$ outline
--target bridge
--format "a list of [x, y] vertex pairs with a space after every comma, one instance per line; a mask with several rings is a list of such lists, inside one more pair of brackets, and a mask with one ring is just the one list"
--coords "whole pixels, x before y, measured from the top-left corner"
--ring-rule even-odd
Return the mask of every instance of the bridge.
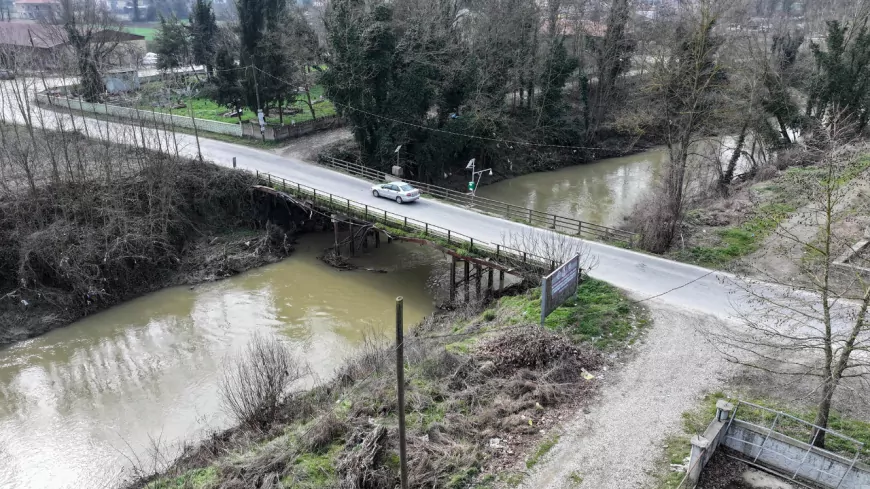
[[[538, 282], [542, 276], [553, 271], [566, 259], [573, 249], [569, 246], [551, 247], [546, 256], [520, 250], [501, 244], [492, 244], [437, 225], [404, 216], [382, 208], [352, 200], [284, 178], [256, 172], [259, 183], [254, 189], [271, 194], [313, 213], [331, 218], [336, 234], [335, 250], [340, 254], [345, 244], [352, 255], [355, 249], [366, 248], [371, 239], [378, 247], [383, 233], [388, 241], [404, 241], [432, 247], [452, 257], [450, 277], [450, 302], [455, 302], [457, 289], [463, 285], [465, 301], [472, 299], [470, 287], [473, 279], [478, 300], [483, 295], [482, 286], [486, 286], [485, 295], [492, 295], [496, 290], [495, 271], [498, 271], [498, 291], [504, 288], [505, 274]], [[465, 275], [457, 282], [457, 266], [460, 262]], [[339, 239], [339, 229], [346, 228], [347, 238]]]
[[[249, 146], [185, 134], [86, 117], [73, 113], [56, 112], [28, 104], [28, 117], [47, 129], [56, 129], [62, 125], [70, 131], [75, 124], [75, 130], [94, 139], [143, 145], [156, 149], [163, 147], [184, 156], [195, 157], [201, 154], [203, 158], [225, 166], [232, 166], [235, 160], [239, 168], [267, 173], [275, 177], [291, 179], [301, 184], [365, 204], [384, 206], [386, 202], [374, 198], [370, 192], [370, 183], [360, 178]], [[734, 286], [719, 279], [728, 275], [603, 243], [576, 239], [576, 243], [581, 243], [598, 259], [597, 267], [589, 272], [590, 276], [603, 280], [643, 298], [657, 297], [664, 303], [722, 317], [733, 317]], [[554, 231], [530, 226], [527, 221], [508, 220], [454, 205], [448, 200], [423, 198], [415, 204], [397, 207], [394, 213], [448, 229], [472, 238], [477, 242], [504, 243], [507, 235], [527, 233], [545, 235]], [[24, 124], [26, 119], [21, 107], [9, 100], [0, 100], [0, 117], [4, 122]], [[520, 251], [536, 254], [534, 245]]]

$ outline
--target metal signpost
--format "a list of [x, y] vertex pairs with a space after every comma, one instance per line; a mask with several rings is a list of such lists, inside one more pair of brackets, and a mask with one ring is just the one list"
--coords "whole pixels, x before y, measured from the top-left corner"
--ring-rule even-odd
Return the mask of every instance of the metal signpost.
[[565, 263], [554, 271], [549, 275], [543, 278], [541, 291], [541, 325], [543, 325], [547, 316], [554, 310], [575, 294], [579, 283], [580, 273], [580, 255], [578, 254], [573, 258]]

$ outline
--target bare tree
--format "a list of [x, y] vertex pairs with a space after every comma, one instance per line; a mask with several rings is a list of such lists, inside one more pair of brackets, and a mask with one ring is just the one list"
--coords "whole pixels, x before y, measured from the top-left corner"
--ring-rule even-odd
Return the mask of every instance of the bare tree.
[[[799, 276], [785, 278], [764, 274], [765, 283], [734, 280], [740, 294], [748, 299], [745, 306], [735, 306], [744, 320], [742, 325], [729, 327], [710, 333], [713, 341], [732, 361], [774, 374], [807, 378], [813, 381], [818, 393], [815, 425], [826, 429], [836, 393], [844, 381], [850, 379], [867, 380], [870, 366], [870, 277], [866, 272], [843, 263], [840, 257], [851, 251], [856, 238], [847, 233], [843, 223], [857, 212], [856, 208], [867, 203], [855, 202], [850, 186], [858, 179], [868, 180], [868, 171], [854, 160], [854, 151], [842, 137], [851, 131], [844, 123], [834, 123], [828, 137], [829, 144], [823, 149], [817, 175], [803, 180], [803, 192], [811, 196], [811, 211], [806, 215], [804, 226], [811, 225], [814, 232], [808, 234], [781, 225], [774, 234], [786, 243], [809, 253], [801, 262]], [[825, 431], [816, 430], [810, 443], [823, 448], [825, 442]]]
[[669, 154], [669, 160], [655, 189], [650, 218], [643, 220], [641, 244], [645, 249], [656, 252], [663, 252], [670, 246], [683, 221], [684, 202], [690, 182], [686, 179], [691, 147], [711, 124], [722, 107], [716, 96], [725, 84], [724, 69], [715, 56], [722, 42], [712, 32], [720, 14], [709, 5], [705, 3], [692, 10], [685, 9], [683, 20], [676, 30], [673, 52], [658, 60], [650, 89], [663, 112], [665, 119], [664, 135]]
[[65, 40], [69, 45], [76, 64], [82, 95], [89, 102], [96, 101], [105, 90], [102, 73], [112, 58], [121, 41], [120, 35], [122, 26], [109, 11], [105, 4], [90, 0], [60, 0], [60, 6], [57, 18], [53, 16], [45, 21], [46, 26], [54, 30], [57, 36]]
[[580, 239], [556, 232], [529, 228], [521, 232], [502, 234], [502, 243], [509, 248], [521, 252], [526, 252], [534, 255], [557, 267], [578, 255], [580, 256], [580, 268], [585, 273], [595, 268], [599, 262], [597, 256], [593, 255], [588, 245]]
[[242, 353], [229, 361], [226, 365], [220, 388], [223, 406], [238, 422], [257, 429], [267, 427], [278, 413], [291, 384], [307, 374], [308, 369], [299, 363], [287, 346], [276, 338], [255, 333]]

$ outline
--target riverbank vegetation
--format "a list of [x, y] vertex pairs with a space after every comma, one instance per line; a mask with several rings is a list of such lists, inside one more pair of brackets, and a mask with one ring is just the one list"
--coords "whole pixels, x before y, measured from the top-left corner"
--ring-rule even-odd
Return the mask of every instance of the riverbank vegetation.
[[[556, 311], [545, 329], [538, 326], [540, 290], [519, 291], [486, 305], [468, 305], [454, 311], [441, 311], [428, 318], [406, 337], [404, 370], [410, 487], [481, 488], [516, 485], [523, 477], [523, 472], [541, 460], [557, 440], [559, 420], [590, 399], [597, 385], [596, 375], [607, 364], [607, 356], [632, 341], [646, 324], [646, 311], [626, 299], [619, 290], [590, 279], [582, 284], [571, 306]], [[131, 487], [164, 488], [187, 487], [293, 487], [316, 488], [346, 487], [365, 488], [394, 487], [398, 482], [398, 448], [395, 353], [392, 343], [384, 338], [369, 338], [359, 352], [337, 371], [334, 381], [287, 395], [273, 415], [258, 422], [213, 435], [184, 453], [172, 466], [135, 482]], [[609, 344], [595, 346], [601, 337], [609, 338]], [[583, 332], [595, 330], [595, 335], [584, 336]]]
[[219, 279], [277, 259], [292, 251], [292, 226], [281, 228], [269, 223], [261, 198], [249, 192], [256, 179], [250, 174], [140, 148], [90, 140], [77, 131], [48, 131], [37, 127], [0, 124], [0, 317], [0, 344], [37, 335], [141, 294], [167, 286]]

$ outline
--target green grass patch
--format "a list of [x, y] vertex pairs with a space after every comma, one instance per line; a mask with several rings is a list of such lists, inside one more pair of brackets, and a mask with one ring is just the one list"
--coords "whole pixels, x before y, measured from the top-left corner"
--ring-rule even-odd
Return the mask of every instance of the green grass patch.
[[126, 27], [122, 30], [131, 34], [137, 35], [144, 36], [146, 41], [154, 41], [160, 29], [153, 27]]
[[337, 482], [335, 469], [337, 462], [337, 457], [343, 446], [340, 442], [332, 445], [325, 454], [319, 455], [308, 453], [304, 453], [296, 457], [290, 474], [284, 477], [282, 481], [286, 487], [292, 487], [302, 489], [316, 489], [335, 486]]
[[217, 482], [217, 469], [214, 467], [193, 469], [178, 477], [167, 479], [160, 479], [147, 484], [146, 489], [208, 489], [216, 486]]
[[558, 442], [560, 437], [556, 435], [545, 439], [541, 443], [526, 461], [526, 468], [531, 469], [538, 464], [541, 460]]
[[[226, 117], [222, 115], [228, 112], [227, 107], [218, 104], [211, 100], [203, 98], [184, 99], [183, 101], [187, 107], [182, 109], [172, 109], [165, 107], [153, 107], [147, 103], [140, 105], [140, 109], [146, 111], [156, 110], [158, 112], [167, 113], [182, 116], [190, 116], [191, 111], [196, 118], [234, 124], [239, 122], [239, 117]], [[301, 92], [290, 106], [300, 110], [298, 114], [284, 116], [284, 124], [288, 125], [313, 120], [310, 111], [306, 102], [307, 98], [305, 94]], [[316, 118], [331, 116], [337, 114], [334, 105], [328, 99], [313, 105]], [[312, 102], [323, 94], [323, 86], [316, 85], [311, 88], [311, 96]], [[256, 120], [256, 113], [247, 108], [242, 113], [241, 120]], [[280, 124], [280, 117], [273, 114], [265, 119], [269, 124]], [[143, 89], [147, 89], [147, 85], [143, 85]]]
[[777, 227], [780, 223], [796, 210], [795, 206], [785, 203], [768, 203], [758, 208], [752, 216], [739, 226], [724, 229], [717, 231], [719, 244], [710, 246], [697, 246], [675, 253], [678, 259], [711, 268], [722, 268], [734, 260], [747, 255], [757, 250], [760, 245]]
[[[549, 328], [569, 334], [575, 342], [589, 342], [602, 349], [607, 349], [627, 343], [633, 342], [640, 328], [649, 323], [646, 312], [642, 307], [632, 302], [618, 289], [604, 282], [586, 277], [579, 287], [576, 294], [548, 316], [544, 324]], [[538, 322], [541, 314], [541, 306], [540, 289], [535, 289], [524, 295], [508, 297], [501, 299], [501, 306], [516, 309], [519, 314], [515, 314], [510, 322]]]

